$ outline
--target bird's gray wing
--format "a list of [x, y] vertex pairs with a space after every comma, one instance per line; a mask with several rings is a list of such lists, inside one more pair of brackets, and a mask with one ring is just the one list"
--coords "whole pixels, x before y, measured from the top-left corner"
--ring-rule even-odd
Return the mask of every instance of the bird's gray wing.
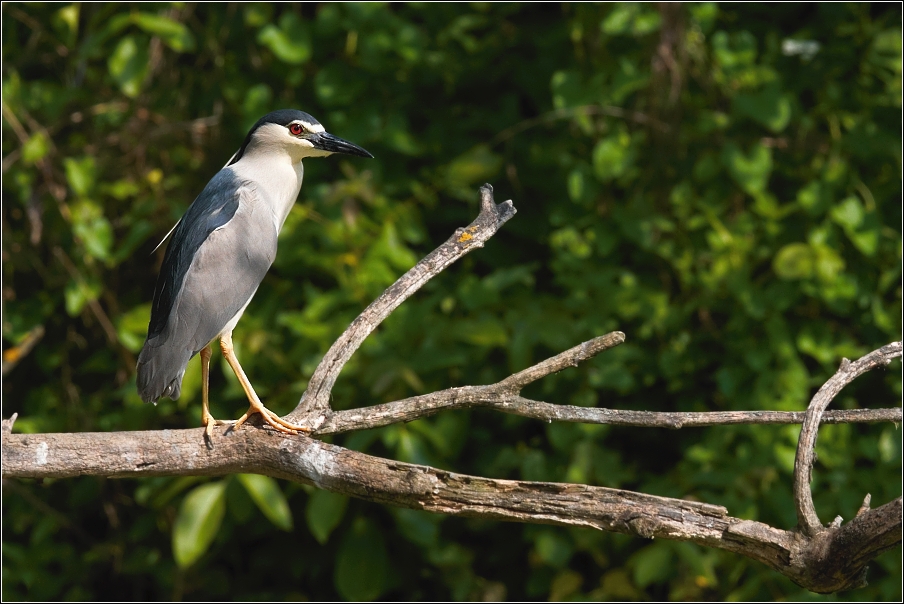
[[256, 291], [275, 257], [277, 233], [272, 218], [268, 219], [266, 209], [260, 204], [253, 186], [238, 181], [230, 170], [222, 170], [208, 185], [182, 218], [169, 244], [155, 291], [148, 337], [138, 361], [138, 389], [144, 400], [155, 401], [162, 396], [178, 398], [186, 365], [190, 358], [220, 334], [231, 321], [235, 322]]
[[151, 317], [149, 328], [149, 339], [162, 331], [167, 322], [177, 295], [181, 288], [189, 268], [199, 248], [212, 232], [229, 222], [238, 210], [240, 182], [231, 170], [221, 170], [211, 180], [190, 206], [173, 231], [156, 284], [153, 297]]
[[[175, 230], [179, 225], [181, 221], [181, 218], [160, 241], [151, 252], [152, 255], [164, 243]], [[243, 147], [235, 153], [231, 157], [223, 167], [225, 168], [236, 162], [240, 156], [243, 151]]]
[[251, 202], [253, 189], [240, 189], [244, 201], [233, 218], [224, 226], [213, 231], [200, 247], [186, 275], [182, 290], [177, 297], [170, 314], [169, 323], [163, 332], [172, 331], [180, 334], [168, 336], [173, 340], [180, 341], [195, 353], [216, 337], [234, 326], [271, 266], [276, 254], [277, 236], [275, 222]]

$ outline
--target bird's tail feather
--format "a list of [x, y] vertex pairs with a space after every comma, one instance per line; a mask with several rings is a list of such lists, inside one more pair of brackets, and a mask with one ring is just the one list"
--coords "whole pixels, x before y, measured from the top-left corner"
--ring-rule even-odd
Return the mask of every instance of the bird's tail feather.
[[160, 397], [167, 397], [174, 400], [178, 399], [181, 393], [181, 386], [187, 363], [193, 355], [191, 351], [185, 351], [173, 350], [169, 347], [157, 346], [154, 338], [147, 341], [139, 356], [137, 366], [137, 389], [143, 401], [156, 403]]

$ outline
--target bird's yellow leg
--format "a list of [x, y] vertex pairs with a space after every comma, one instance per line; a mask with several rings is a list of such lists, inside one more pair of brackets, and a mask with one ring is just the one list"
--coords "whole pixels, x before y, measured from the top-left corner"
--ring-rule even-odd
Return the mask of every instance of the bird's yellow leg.
[[281, 432], [292, 434], [299, 432], [311, 432], [310, 428], [293, 424], [284, 420], [264, 406], [257, 395], [237, 359], [233, 347], [231, 332], [227, 332], [220, 337], [220, 346], [224, 356], [236, 375], [250, 402], [249, 410], [235, 422], [234, 429], [238, 429], [253, 413], [260, 413], [265, 421], [272, 427]]
[[202, 378], [202, 423], [205, 427], [205, 433], [209, 439], [212, 435], [214, 425], [222, 425], [224, 422], [214, 419], [209, 410], [209, 367], [212, 354], [212, 349], [209, 344], [200, 351]]

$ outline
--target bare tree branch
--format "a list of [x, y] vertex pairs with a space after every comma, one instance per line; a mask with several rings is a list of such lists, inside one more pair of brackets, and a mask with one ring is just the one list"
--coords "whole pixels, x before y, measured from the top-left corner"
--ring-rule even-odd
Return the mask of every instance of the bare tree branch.
[[[543, 377], [579, 363], [624, 342], [625, 337], [622, 332], [613, 332], [574, 347], [492, 385], [458, 387], [373, 406], [330, 413], [315, 434], [324, 435], [380, 427], [402, 422], [408, 422], [433, 415], [443, 410], [481, 407], [549, 422], [555, 421], [669, 429], [738, 424], [800, 424], [804, 419], [806, 412], [770, 411], [680, 412], [656, 412], [594, 408], [555, 404], [527, 399], [518, 395], [521, 388]], [[827, 412], [822, 420], [826, 423], [902, 422], [902, 408], [862, 409]]]
[[869, 353], [853, 363], [845, 358], [835, 375], [827, 381], [812, 399], [803, 422], [795, 460], [794, 483], [794, 494], [799, 526], [803, 533], [810, 538], [827, 529], [821, 525], [815, 510], [810, 489], [818, 426], [824, 411], [837, 394], [848, 384], [862, 374], [880, 366], [887, 366], [892, 359], [902, 355], [902, 342], [895, 342]]
[[878, 554], [901, 543], [902, 498], [870, 510], [868, 495], [853, 521], [843, 526], [840, 518], [826, 529], [819, 524], [808, 489], [818, 422], [901, 421], [901, 408], [823, 412], [833, 397], [856, 376], [901, 355], [902, 342], [890, 344], [853, 363], [845, 361], [837, 374], [818, 392], [807, 412], [758, 411], [701, 413], [656, 413], [558, 405], [524, 398], [519, 392], [533, 381], [575, 365], [624, 342], [624, 333], [616, 332], [594, 338], [491, 385], [459, 387], [361, 409], [332, 412], [328, 394], [345, 363], [380, 322], [427, 281], [470, 250], [481, 246], [516, 212], [510, 201], [495, 206], [490, 186], [481, 187], [481, 215], [409, 271], [369, 306], [337, 341], [316, 370], [305, 396], [287, 420], [317, 427], [315, 436], [376, 427], [421, 418], [445, 409], [481, 406], [543, 420], [674, 428], [745, 423], [803, 423], [795, 471], [795, 493], [800, 521], [799, 530], [781, 530], [758, 522], [731, 517], [722, 506], [586, 485], [503, 480], [463, 475], [434, 468], [373, 457], [301, 435], [288, 436], [266, 429], [216, 427], [209, 447], [200, 430], [65, 434], [11, 434], [15, 416], [2, 422], [2, 475], [4, 479], [91, 476], [127, 477], [150, 476], [211, 476], [250, 472], [291, 480], [374, 502], [455, 515], [525, 522], [587, 527], [651, 538], [678, 539], [731, 551], [759, 560], [811, 591], [826, 593], [863, 585], [866, 565]]
[[[759, 560], [813, 591], [823, 592], [850, 587], [870, 559], [900, 542], [901, 499], [861, 515], [848, 525], [812, 542], [793, 532], [775, 529], [761, 523], [731, 517], [722, 506], [578, 484], [498, 480], [466, 475], [370, 456], [303, 436], [286, 436], [263, 430], [230, 431], [216, 428], [212, 449], [205, 446], [202, 429], [107, 433], [56, 434], [3, 434], [2, 463], [4, 478], [60, 478], [86, 475], [121, 477], [190, 475], [215, 476], [241, 472], [257, 473], [298, 482], [374, 502], [455, 515], [502, 520], [595, 528], [643, 537], [685, 540], [734, 552]], [[843, 551], [843, 563], [833, 555]]]
[[324, 421], [329, 411], [329, 396], [336, 379], [344, 366], [363, 341], [390, 313], [428, 281], [457, 260], [474, 249], [479, 248], [507, 221], [517, 212], [510, 200], [495, 206], [492, 193], [492, 186], [485, 184], [480, 189], [481, 206], [479, 215], [468, 227], [458, 230], [442, 245], [416, 264], [361, 313], [331, 347], [316, 369], [300, 402], [285, 419], [296, 424], [309, 426], [316, 430]]

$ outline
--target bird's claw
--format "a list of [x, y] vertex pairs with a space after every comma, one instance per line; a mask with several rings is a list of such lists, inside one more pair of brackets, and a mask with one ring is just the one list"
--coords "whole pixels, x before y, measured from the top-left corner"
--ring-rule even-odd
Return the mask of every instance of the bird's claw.
[[231, 425], [235, 423], [235, 422], [227, 420], [218, 420], [208, 413], [202, 416], [202, 425], [205, 426], [205, 435], [208, 440], [212, 437], [214, 426]]
[[301, 432], [308, 433], [312, 431], [310, 428], [293, 424], [284, 420], [261, 404], [259, 406], [252, 403], [247, 412], [234, 423], [233, 430], [238, 429], [249, 417], [255, 413], [260, 413], [264, 421], [276, 430], [285, 434], [295, 435]]

